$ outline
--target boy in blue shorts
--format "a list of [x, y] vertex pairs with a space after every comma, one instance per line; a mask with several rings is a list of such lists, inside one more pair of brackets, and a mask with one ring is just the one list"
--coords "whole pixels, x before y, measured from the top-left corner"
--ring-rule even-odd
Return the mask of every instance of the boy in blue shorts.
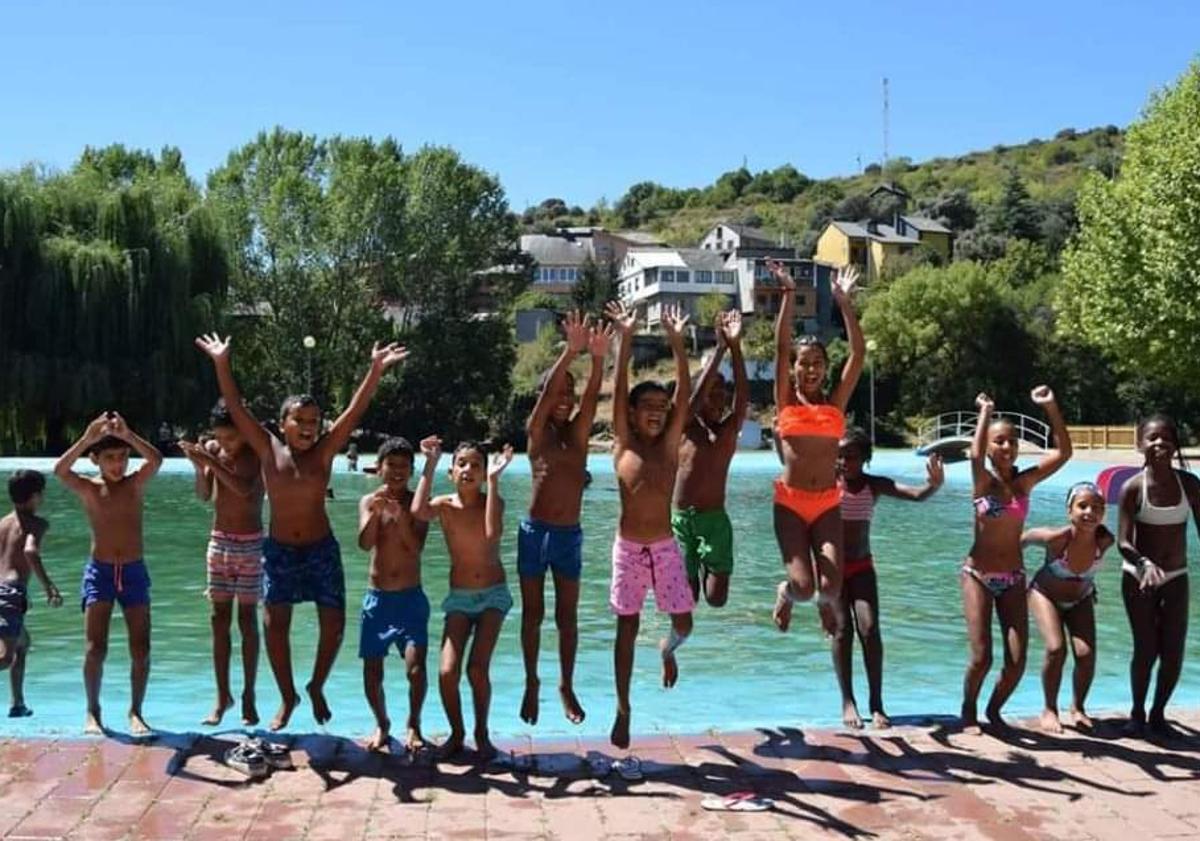
[[[163, 459], [158, 450], [131, 430], [118, 413], [108, 412], [91, 422], [82, 436], [55, 464], [54, 473], [81, 500], [92, 531], [91, 552], [83, 573], [81, 600], [85, 618], [86, 649], [83, 670], [87, 704], [85, 734], [103, 734], [100, 701], [101, 681], [113, 605], [120, 604], [127, 628], [131, 662], [131, 701], [129, 713], [130, 734], [135, 737], [149, 737], [153, 732], [142, 716], [142, 708], [150, 666], [150, 580], [144, 560], [142, 519], [145, 484], [158, 472]], [[99, 477], [83, 476], [73, 471], [73, 464], [85, 453], [100, 470]], [[135, 473], [126, 476], [131, 448], [145, 460]]]
[[405, 660], [409, 686], [409, 710], [405, 748], [416, 752], [425, 745], [420, 728], [420, 716], [427, 689], [426, 668], [427, 634], [430, 606], [421, 584], [420, 560], [429, 524], [412, 516], [410, 511], [414, 495], [407, 486], [413, 472], [414, 450], [405, 438], [388, 438], [379, 449], [375, 468], [382, 486], [359, 500], [359, 548], [370, 552], [369, 585], [362, 606], [359, 654], [363, 661], [364, 690], [378, 726], [366, 745], [369, 751], [382, 751], [390, 742], [390, 720], [387, 714], [384, 689], [384, 660], [394, 644]]
[[[578, 636], [577, 611], [582, 560], [582, 531], [579, 525], [583, 491], [588, 478], [586, 468], [588, 442], [596, 410], [605, 357], [613, 335], [611, 329], [589, 328], [587, 320], [575, 312], [568, 314], [565, 322], [566, 344], [559, 358], [543, 377], [536, 404], [527, 422], [528, 451], [533, 477], [529, 516], [520, 522], [518, 541], [518, 570], [522, 595], [522, 620], [521, 639], [527, 683], [519, 715], [527, 724], [536, 724], [539, 712], [538, 662], [541, 626], [544, 618], [544, 589], [546, 572], [552, 572], [555, 589], [555, 619], [559, 637], [560, 678], [559, 692], [565, 715], [574, 725], [583, 722], [585, 714], [572, 688]], [[591, 371], [577, 413], [575, 409], [575, 380], [569, 369], [572, 360], [586, 349], [591, 357]]]
[[39, 472], [31, 470], [18, 470], [8, 479], [8, 490], [14, 511], [0, 519], [0, 671], [10, 670], [12, 697], [9, 718], [31, 716], [33, 712], [25, 704], [23, 685], [26, 657], [31, 642], [23, 617], [28, 609], [27, 586], [31, 573], [36, 576], [44, 588], [49, 605], [57, 607], [62, 605], [62, 596], [47, 574], [41, 560], [41, 541], [49, 527], [47, 521], [35, 514], [42, 501], [46, 478]]

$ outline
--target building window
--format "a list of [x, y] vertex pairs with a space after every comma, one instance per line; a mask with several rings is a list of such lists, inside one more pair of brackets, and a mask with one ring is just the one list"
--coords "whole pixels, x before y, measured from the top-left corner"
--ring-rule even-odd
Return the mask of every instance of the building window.
[[712, 283], [713, 277], [713, 272], [710, 270], [697, 270], [695, 273], [695, 282], [700, 283]]
[[675, 271], [670, 269], [660, 269], [659, 274], [659, 280], [663, 283], [672, 283], [675, 279]]
[[675, 275], [675, 283], [685, 283], [689, 282], [690, 276], [690, 272], [686, 270], [676, 270]]

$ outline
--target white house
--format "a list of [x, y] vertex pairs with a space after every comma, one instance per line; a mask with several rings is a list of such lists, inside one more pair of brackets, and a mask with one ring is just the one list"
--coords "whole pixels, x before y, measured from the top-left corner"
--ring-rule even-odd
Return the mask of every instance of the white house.
[[650, 328], [660, 323], [663, 306], [678, 305], [688, 314], [695, 316], [698, 302], [702, 297], [715, 293], [725, 295], [731, 305], [738, 291], [737, 272], [727, 268], [723, 257], [713, 252], [695, 248], [632, 248], [627, 251], [618, 275], [618, 292], [621, 300], [644, 316]]

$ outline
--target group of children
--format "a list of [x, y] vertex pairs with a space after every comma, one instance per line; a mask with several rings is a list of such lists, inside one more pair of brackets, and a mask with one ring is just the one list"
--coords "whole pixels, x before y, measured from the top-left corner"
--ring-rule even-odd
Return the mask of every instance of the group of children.
[[[692, 389], [683, 335], [689, 317], [668, 306], [660, 318], [677, 367], [674, 390], [652, 380], [628, 387], [635, 314], [613, 302], [606, 327], [572, 313], [565, 318], [565, 349], [544, 377], [527, 426], [533, 497], [517, 538], [525, 683], [519, 716], [531, 725], [539, 719], [538, 666], [546, 574], [552, 574], [559, 645], [559, 698], [567, 720], [580, 724], [586, 715], [573, 687], [583, 539], [580, 523], [588, 447], [607, 353], [617, 339], [613, 415], [613, 455], [621, 506], [612, 552], [610, 607], [618, 619], [614, 655], [617, 704], [610, 740], [621, 749], [630, 745], [632, 667], [642, 608], [649, 590], [671, 626], [659, 645], [665, 688], [678, 681], [677, 651], [692, 632], [695, 602], [725, 605], [733, 566], [733, 529], [724, 505], [728, 471], [749, 401], [740, 312], [721, 313], [716, 320], [717, 348]], [[1017, 470], [1018, 436], [983, 394], [971, 453], [976, 536], [960, 575], [970, 652], [961, 710], [965, 727], [978, 729], [976, 702], [991, 661], [991, 615], [1000, 618], [1005, 663], [985, 712], [995, 723], [1024, 670], [1029, 608], [1046, 640], [1044, 728], [1060, 731], [1056, 702], [1068, 636], [1075, 656], [1073, 721], [1088, 726], [1084, 705], [1095, 658], [1094, 577], [1104, 551], [1116, 541], [1125, 560], [1122, 590], [1135, 639], [1132, 724], [1166, 730], [1164, 709], [1180, 673], [1187, 618], [1185, 531], [1188, 511], [1200, 515], [1200, 482], [1169, 464], [1180, 443], [1173, 424], [1158, 416], [1138, 428], [1146, 469], [1123, 489], [1117, 538], [1103, 529], [1104, 497], [1093, 484], [1072, 486], [1064, 528], [1023, 530], [1031, 489], [1070, 458], [1070, 439], [1050, 389], [1040, 385], [1031, 395], [1049, 414], [1055, 444], [1034, 467]], [[275, 436], [245, 409], [232, 374], [229, 340], [211, 334], [196, 341], [214, 364], [221, 397], [211, 419], [211, 439], [179, 445], [194, 467], [196, 494], [213, 502], [214, 518], [206, 559], [217, 701], [203, 723], [217, 725], [236, 702], [230, 684], [232, 607], [236, 600], [244, 679], [240, 708], [243, 725], [258, 724], [255, 687], [258, 651], [257, 604], [262, 600], [267, 657], [282, 700], [269, 729], [283, 730], [302, 697], [293, 680], [290, 632], [294, 604], [315, 603], [319, 638], [312, 674], [304, 689], [318, 724], [333, 717], [323, 690], [345, 632], [345, 582], [340, 550], [324, 507], [334, 456], [346, 446], [386, 371], [407, 356], [397, 344], [375, 345], [368, 371], [344, 412], [323, 432], [320, 407], [310, 395], [287, 398]], [[431, 435], [418, 444], [425, 463], [415, 491], [408, 489], [415, 467], [415, 449], [402, 437], [387, 438], [377, 454], [379, 487], [358, 502], [358, 546], [371, 555], [358, 639], [366, 698], [377, 722], [367, 747], [382, 751], [392, 740], [384, 689], [384, 660], [394, 645], [404, 659], [410, 693], [404, 748], [421, 749], [430, 606], [421, 585], [420, 559], [431, 520], [439, 521], [452, 560], [439, 665], [439, 690], [451, 729], [443, 754], [461, 751], [466, 733], [459, 692], [464, 662], [474, 704], [476, 749], [489, 757], [490, 661], [512, 600], [500, 554], [505, 510], [498, 483], [513, 456], [511, 446], [490, 455], [479, 442], [461, 442], [451, 454], [449, 495], [431, 495], [443, 442]], [[784, 470], [774, 489], [774, 525], [787, 577], [777, 587], [773, 620], [786, 632], [795, 602], [815, 598], [829, 638], [847, 726], [862, 727], [851, 679], [851, 627], [864, 648], [872, 724], [888, 727], [882, 696], [882, 644], [870, 525], [878, 496], [924, 501], [944, 483], [941, 461], [931, 457], [926, 484], [917, 488], [863, 472], [871, 457], [871, 439], [845, 424], [845, 409], [862, 369], [866, 346], [851, 303], [855, 273], [842, 273], [833, 289], [849, 338], [849, 354], [835, 389], [826, 393], [829, 357], [820, 341], [792, 336], [795, 283], [783, 265], [769, 264], [783, 294], [776, 324], [775, 440]], [[81, 499], [92, 529], [92, 545], [84, 573], [86, 731], [102, 733], [100, 685], [113, 604], [123, 608], [132, 659], [131, 735], [152, 733], [141, 712], [150, 665], [150, 578], [142, 557], [142, 502], [145, 484], [161, 467], [161, 455], [111, 411], [93, 421], [55, 466], [55, 474]], [[36, 515], [45, 480], [34, 471], [17, 471], [8, 484], [15, 511], [0, 521], [0, 668], [11, 667], [16, 689], [30, 640], [22, 624], [30, 573], [40, 580], [52, 605], [62, 600], [40, 561], [39, 546], [48, 525]], [[1021, 546], [1045, 545], [1046, 562], [1027, 587]], [[579, 405], [571, 363], [585, 351], [592, 362]], [[1154, 661], [1160, 661], [1157, 693], [1147, 719], [1144, 705]], [[85, 454], [99, 467], [99, 476], [78, 475], [72, 467]], [[718, 367], [727, 352], [733, 365], [733, 393]], [[145, 459], [137, 472], [126, 474], [131, 450]], [[17, 688], [12, 715], [29, 714]], [[263, 496], [270, 501], [269, 529], [262, 531]]]

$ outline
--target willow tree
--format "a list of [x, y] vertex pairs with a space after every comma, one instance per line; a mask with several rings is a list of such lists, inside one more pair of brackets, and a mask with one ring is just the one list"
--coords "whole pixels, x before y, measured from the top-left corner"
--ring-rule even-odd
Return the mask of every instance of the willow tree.
[[65, 173], [40, 174], [31, 169], [0, 175], [0, 449], [5, 451], [56, 450], [95, 413], [112, 407], [142, 429], [164, 422], [196, 421], [211, 397], [203, 383], [207, 372], [191, 345], [195, 333], [218, 313], [228, 280], [226, 253], [218, 227], [189, 178], [177, 150], [166, 148], [159, 157], [114, 146], [88, 151]]

